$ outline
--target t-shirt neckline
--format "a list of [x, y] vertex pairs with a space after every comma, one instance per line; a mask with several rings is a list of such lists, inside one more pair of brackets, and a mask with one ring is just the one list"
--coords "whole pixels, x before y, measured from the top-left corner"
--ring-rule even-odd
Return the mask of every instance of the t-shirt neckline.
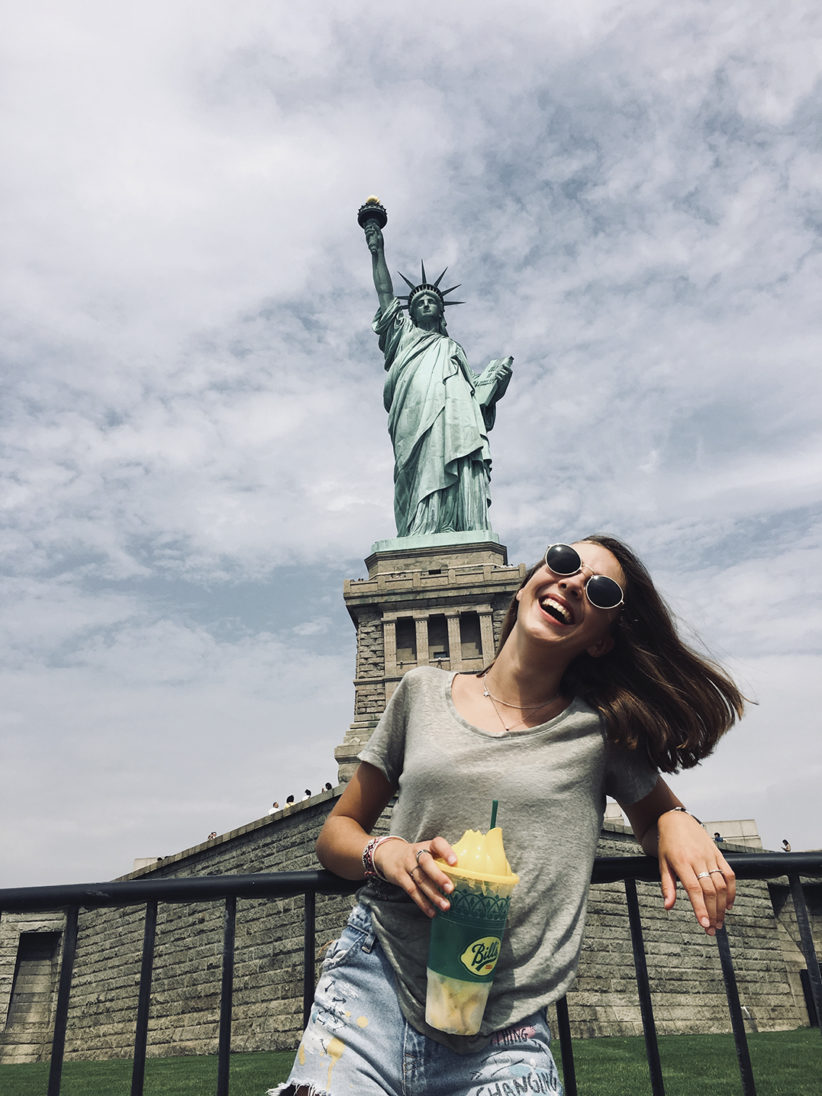
[[498, 734], [483, 730], [470, 722], [459, 712], [453, 699], [452, 688], [454, 679], [460, 671], [447, 671], [448, 677], [444, 688], [446, 704], [451, 715], [459, 724], [471, 732], [484, 738], [499, 741], [514, 741], [520, 739], [528, 739], [537, 735], [544, 734], [554, 729], [556, 724], [576, 709], [579, 703], [577, 697], [572, 697], [569, 703], [556, 715], [545, 722], [532, 727], [514, 731], [505, 731]]

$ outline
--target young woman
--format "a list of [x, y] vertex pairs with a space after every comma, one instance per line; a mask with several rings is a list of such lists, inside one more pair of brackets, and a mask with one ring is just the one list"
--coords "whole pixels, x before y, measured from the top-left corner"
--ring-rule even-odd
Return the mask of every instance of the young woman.
[[[684, 645], [645, 568], [627, 546], [612, 537], [592, 536], [572, 545], [554, 544], [527, 575], [508, 612], [496, 660], [478, 676], [420, 667], [406, 674], [362, 754], [360, 765], [323, 827], [316, 850], [323, 865], [347, 879], [367, 878], [343, 935], [326, 955], [311, 1017], [287, 1086], [271, 1092], [306, 1094], [429, 1093], [486, 1096], [495, 1091], [560, 1092], [544, 1010], [570, 987], [577, 966], [591, 872], [607, 794], [621, 804], [644, 851], [659, 858], [664, 907], [673, 907], [678, 880], [687, 892], [699, 924], [711, 936], [721, 926], [735, 894], [734, 875], [715, 844], [658, 774], [696, 765], [742, 712], [742, 696], [727, 675]], [[492, 800], [497, 798], [507, 857], [521, 881], [513, 893], [502, 951], [479, 1035], [452, 1036], [427, 1026], [424, 1020], [429, 919], [447, 906], [451, 882], [435, 861], [457, 862], [452, 846], [467, 828], [486, 829]], [[371, 839], [371, 828], [396, 792], [390, 837]]]

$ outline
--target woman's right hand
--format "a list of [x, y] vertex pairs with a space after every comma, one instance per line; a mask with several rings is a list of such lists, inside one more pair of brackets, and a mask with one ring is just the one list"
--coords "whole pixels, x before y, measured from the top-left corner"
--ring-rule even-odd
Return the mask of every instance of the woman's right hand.
[[438, 911], [448, 909], [450, 904], [446, 896], [453, 890], [453, 883], [435, 861], [440, 858], [453, 866], [457, 864], [457, 858], [451, 845], [440, 835], [431, 840], [412, 844], [404, 841], [389, 841], [382, 843], [376, 851], [375, 866], [388, 881], [404, 890], [427, 916], [433, 918]]

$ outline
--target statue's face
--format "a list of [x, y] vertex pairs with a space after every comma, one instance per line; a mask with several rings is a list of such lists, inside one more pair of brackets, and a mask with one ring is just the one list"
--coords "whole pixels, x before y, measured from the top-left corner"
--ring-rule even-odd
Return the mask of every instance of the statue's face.
[[442, 302], [436, 294], [423, 291], [415, 296], [411, 305], [411, 317], [416, 326], [426, 329], [437, 329], [443, 312]]

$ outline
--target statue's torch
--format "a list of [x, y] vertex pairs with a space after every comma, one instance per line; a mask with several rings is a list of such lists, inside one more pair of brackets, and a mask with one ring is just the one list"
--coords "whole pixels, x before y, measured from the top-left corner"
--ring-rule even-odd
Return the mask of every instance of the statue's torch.
[[376, 196], [370, 196], [359, 209], [357, 215], [357, 219], [360, 226], [364, 229], [369, 221], [374, 221], [381, 230], [387, 224], [387, 211]]

